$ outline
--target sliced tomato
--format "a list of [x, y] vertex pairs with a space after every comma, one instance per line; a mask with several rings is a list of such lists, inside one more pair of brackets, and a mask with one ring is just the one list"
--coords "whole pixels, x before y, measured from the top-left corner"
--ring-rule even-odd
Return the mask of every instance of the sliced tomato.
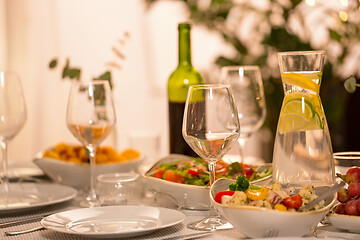
[[155, 178], [163, 178], [164, 172], [164, 170], [159, 168], [154, 169], [156, 170], [153, 175]]
[[226, 190], [228, 191], [221, 191], [217, 193], [216, 194], [214, 200], [219, 203], [221, 203], [221, 200], [224, 195], [232, 196], [235, 192], [236, 191], [232, 191]]
[[197, 175], [202, 174], [204, 175], [204, 173], [199, 171], [198, 169], [194, 168], [190, 168], [187, 170], [187, 174], [188, 172], [192, 177], [196, 177]]
[[222, 175], [224, 176], [228, 174], [229, 170], [229, 164], [222, 160], [220, 160], [216, 163], [215, 168], [215, 174], [218, 175]]
[[176, 174], [174, 171], [168, 170], [166, 171], [165, 172], [163, 178], [168, 181], [179, 183], [185, 183], [186, 180], [185, 177], [181, 176], [182, 175]]
[[254, 171], [251, 165], [243, 163], [241, 163], [242, 165], [242, 173], [247, 179], [251, 179], [250, 178], [254, 172]]
[[282, 204], [288, 208], [288, 209], [291, 208], [297, 209], [301, 207], [302, 205], [302, 199], [300, 195], [296, 195], [294, 196], [290, 196], [286, 198], [283, 199]]

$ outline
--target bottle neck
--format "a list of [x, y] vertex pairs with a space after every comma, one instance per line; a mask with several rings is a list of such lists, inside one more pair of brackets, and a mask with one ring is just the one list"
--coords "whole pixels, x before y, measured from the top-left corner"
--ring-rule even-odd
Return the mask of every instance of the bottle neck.
[[191, 52], [190, 33], [190, 28], [180, 28], [179, 31], [179, 67], [180, 65], [187, 66], [191, 66]]

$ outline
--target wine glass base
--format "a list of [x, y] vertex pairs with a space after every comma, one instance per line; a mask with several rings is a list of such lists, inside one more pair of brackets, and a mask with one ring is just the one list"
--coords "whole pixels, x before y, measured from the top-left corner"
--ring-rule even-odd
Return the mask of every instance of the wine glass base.
[[[207, 217], [199, 221], [190, 223], [187, 226], [188, 228], [196, 230], [201, 230], [206, 231], [215, 230], [220, 228], [225, 225], [227, 225], [228, 222], [224, 219], [221, 217], [218, 216], [214, 217]], [[229, 228], [232, 228], [232, 226], [230, 227], [229, 225]]]
[[77, 197], [77, 204], [81, 207], [87, 208], [96, 207], [102, 206], [100, 201], [94, 196], [93, 197], [90, 193], [83, 189], [84, 190], [80, 190]]
[[83, 199], [85, 200], [80, 201], [79, 206], [80, 204], [80, 207], [90, 208], [93, 207], [97, 207], [101, 206], [101, 203], [97, 201], [88, 201], [87, 199]]

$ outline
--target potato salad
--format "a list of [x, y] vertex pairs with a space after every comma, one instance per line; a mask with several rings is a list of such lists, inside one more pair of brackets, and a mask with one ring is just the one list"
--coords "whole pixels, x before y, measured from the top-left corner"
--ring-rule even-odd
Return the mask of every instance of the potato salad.
[[[273, 209], [281, 211], [297, 211], [301, 207], [307, 204], [318, 197], [315, 191], [315, 187], [311, 185], [303, 186], [298, 192], [293, 188], [284, 189], [280, 184], [274, 183], [271, 187], [250, 185], [247, 179], [242, 176], [238, 176], [235, 182], [231, 183], [226, 191], [218, 192], [215, 196], [215, 201], [222, 204], [235, 207], [244, 205], [251, 206]], [[325, 201], [323, 200], [312, 208], [309, 210], [317, 210], [325, 206]]]

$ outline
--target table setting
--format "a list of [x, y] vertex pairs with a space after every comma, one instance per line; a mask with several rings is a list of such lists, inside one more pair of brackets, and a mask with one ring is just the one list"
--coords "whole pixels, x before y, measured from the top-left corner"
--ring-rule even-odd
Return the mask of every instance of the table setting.
[[[224, 69], [221, 83], [190, 85], [185, 103], [181, 131], [184, 140], [199, 157], [171, 153], [158, 159], [149, 166], [144, 164], [147, 160], [147, 153], [128, 148], [120, 150], [99, 145], [112, 130], [117, 121], [109, 81], [73, 82], [70, 91], [66, 119], [67, 127], [81, 144], [60, 143], [43, 151], [33, 158], [34, 166], [42, 171], [44, 175], [25, 176], [10, 174], [7, 157], [7, 145], [21, 129], [26, 119], [26, 108], [19, 77], [12, 73], [0, 72], [0, 95], [1, 99], [0, 118], [0, 127], [3, 167], [0, 194], [0, 239], [197, 239], [266, 239], [360, 239], [360, 182], [359, 153], [333, 153], [328, 128], [319, 95], [325, 52], [321, 51], [283, 52], [278, 55], [285, 95], [279, 118], [275, 141], [273, 163], [259, 164], [244, 163], [244, 140], [263, 124], [266, 112], [260, 73], [258, 67], [240, 66]], [[229, 158], [228, 151], [238, 143], [240, 157]], [[249, 100], [245, 105], [240, 95], [246, 93]], [[255, 75], [247, 72], [255, 70]]]

